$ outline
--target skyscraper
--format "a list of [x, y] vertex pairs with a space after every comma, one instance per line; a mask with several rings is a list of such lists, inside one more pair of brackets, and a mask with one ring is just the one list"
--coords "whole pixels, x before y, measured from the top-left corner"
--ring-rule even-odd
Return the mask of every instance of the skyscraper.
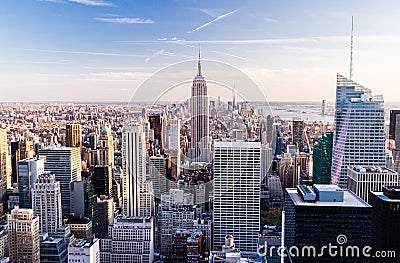
[[128, 263], [133, 262], [152, 263], [154, 259], [154, 226], [152, 217], [129, 217], [120, 215], [117, 216], [109, 227], [109, 235], [101, 240], [101, 253], [100, 251], [101, 262], [106, 263]]
[[237, 247], [242, 251], [253, 251], [257, 250], [258, 234], [260, 227], [260, 189], [261, 179], [260, 164], [261, 146], [260, 142], [230, 141], [214, 141], [214, 178], [213, 182], [214, 204], [213, 214], [214, 222], [214, 249], [224, 242], [226, 235], [234, 234], [237, 238]]
[[382, 95], [373, 96], [370, 90], [338, 74], [337, 79], [335, 118], [334, 149], [333, 154], [331, 176], [331, 182], [345, 188], [347, 187], [347, 167], [351, 165], [380, 166], [385, 166], [386, 162], [385, 149], [384, 108], [384, 101]]
[[99, 157], [98, 164], [101, 166], [110, 166], [114, 169], [114, 141], [111, 133], [111, 129], [109, 127], [105, 126], [104, 126], [101, 131], [99, 139], [98, 154], [98, 159]]
[[389, 135], [389, 139], [390, 139], [395, 141], [396, 149], [399, 149], [400, 151], [400, 110], [390, 110], [390, 118]]
[[333, 145], [333, 133], [326, 133], [322, 135], [322, 138], [314, 140], [313, 151], [313, 184], [330, 184], [331, 178], [332, 153]]
[[161, 195], [162, 194], [167, 193], [168, 188], [167, 171], [167, 160], [165, 157], [158, 155], [160, 156], [151, 156], [149, 159], [149, 164], [150, 180], [152, 181], [154, 194], [156, 198], [160, 199]]
[[[285, 247], [297, 246], [300, 252], [306, 247], [314, 247], [316, 252], [323, 251], [323, 246], [327, 247], [330, 243], [335, 246], [340, 245], [337, 241], [339, 235], [347, 239], [346, 246], [358, 246], [360, 249], [366, 246], [371, 246], [372, 242], [372, 238], [371, 234], [372, 226], [371, 220], [372, 216], [372, 207], [358, 197], [352, 192], [348, 190], [343, 190], [336, 185], [321, 185], [315, 184], [314, 187], [302, 185], [297, 186], [297, 188], [286, 188], [287, 196], [285, 202], [284, 233]], [[362, 253], [359, 258], [350, 257], [334, 257], [327, 253], [321, 253], [321, 255], [313, 256], [309, 250], [309, 254], [299, 254], [295, 257], [293, 262], [297, 263], [301, 262], [308, 263], [333, 262], [369, 262], [368, 259], [362, 258]]]
[[62, 216], [61, 197], [61, 193], [60, 184], [55, 178], [55, 174], [43, 174], [39, 175], [34, 185], [33, 192], [33, 208], [34, 216], [39, 216], [39, 222], [40, 232], [46, 232], [50, 234], [55, 234], [62, 225]]
[[167, 131], [167, 138], [166, 148], [169, 149], [180, 149], [180, 120], [178, 119], [170, 119], [168, 120]]
[[15, 262], [36, 263], [40, 262], [40, 247], [39, 218], [33, 215], [33, 209], [21, 209], [17, 207], [12, 210], [10, 214], [7, 215], [8, 231], [8, 235], [9, 257], [10, 262]]
[[123, 183], [123, 210], [125, 215], [130, 216], [138, 216], [140, 209], [140, 194], [141, 188], [145, 180], [146, 168], [146, 148], [144, 135], [141, 124], [130, 124], [125, 126], [123, 134], [123, 160], [122, 164], [124, 173], [125, 173]]
[[19, 206], [21, 208], [32, 208], [32, 190], [34, 189], [34, 185], [39, 175], [44, 174], [44, 158], [32, 158], [30, 159], [20, 160], [18, 163], [18, 184]]
[[371, 191], [378, 192], [382, 191], [383, 186], [397, 186], [399, 183], [399, 177], [398, 173], [385, 167], [378, 167], [356, 166], [348, 166], [348, 189], [355, 193], [358, 196], [368, 203], [369, 201], [369, 194]]
[[70, 214], [70, 183], [74, 181], [81, 181], [81, 163], [80, 148], [62, 147], [47, 147], [49, 148], [39, 149], [39, 156], [46, 158], [44, 166], [45, 170], [51, 172], [55, 174], [56, 180], [60, 182], [61, 190], [62, 206], [62, 210], [63, 214]]
[[198, 161], [210, 162], [210, 150], [209, 127], [209, 107], [208, 102], [207, 87], [206, 82], [202, 74], [201, 69], [200, 52], [199, 50], [198, 72], [193, 81], [193, 84], [191, 90], [190, 108], [191, 122], [191, 143], [190, 147], [192, 152], [191, 155], [192, 158], [197, 158]]
[[81, 150], [82, 146], [82, 129], [80, 124], [67, 124], [66, 127], [66, 146], [69, 147], [79, 147]]
[[292, 144], [296, 145], [298, 150], [301, 152], [304, 148], [303, 140], [304, 122], [305, 121], [299, 118], [293, 118], [292, 125]]
[[98, 197], [100, 197], [100, 195], [105, 195], [108, 197], [112, 197], [112, 171], [111, 166], [101, 166], [99, 165], [94, 167], [94, 173], [92, 177], [92, 180], [94, 187], [95, 192]]
[[96, 203], [94, 226], [93, 226], [96, 237], [101, 238], [105, 237], [107, 235], [109, 226], [112, 222], [114, 218], [114, 203], [112, 198], [106, 198], [108, 197], [103, 195], [99, 197], [101, 198], [97, 198], [97, 205]]
[[[373, 239], [374, 249], [378, 251], [395, 251], [399, 252], [400, 236], [400, 187], [391, 186], [393, 187], [383, 187], [383, 191], [375, 192], [370, 192], [370, 196], [369, 200], [373, 210], [372, 220], [373, 226]], [[391, 260], [387, 257], [384, 262], [398, 262], [398, 258], [394, 258]]]
[[3, 199], [6, 192], [7, 188], [11, 186], [11, 156], [9, 155], [7, 137], [7, 131], [4, 129], [0, 129], [0, 203], [3, 202]]

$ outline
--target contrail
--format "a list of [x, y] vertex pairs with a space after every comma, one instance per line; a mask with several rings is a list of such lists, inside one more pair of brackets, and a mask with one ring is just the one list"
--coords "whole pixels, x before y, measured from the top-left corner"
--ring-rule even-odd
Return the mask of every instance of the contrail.
[[187, 32], [189, 34], [202, 29], [210, 25], [215, 22], [217, 22], [217, 21], [229, 16], [239, 11], [239, 9], [237, 9], [235, 10], [230, 12], [219, 16], [213, 20], [202, 25], [192, 30]]
[[235, 55], [227, 53], [216, 51], [211, 51], [215, 53], [224, 55], [240, 59], [245, 60], [254, 61], [256, 61], [248, 58]]

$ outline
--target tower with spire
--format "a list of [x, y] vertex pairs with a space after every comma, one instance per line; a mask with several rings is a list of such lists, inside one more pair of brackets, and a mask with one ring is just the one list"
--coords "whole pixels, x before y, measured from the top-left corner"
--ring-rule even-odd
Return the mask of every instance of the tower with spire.
[[191, 90], [190, 108], [191, 118], [191, 133], [190, 154], [192, 159], [196, 161], [205, 162], [209, 162], [211, 159], [210, 145], [209, 132], [209, 107], [206, 81], [205, 80], [202, 74], [201, 63], [201, 58], [200, 47], [199, 49], [198, 66], [198, 70], [197, 74], [194, 78]]

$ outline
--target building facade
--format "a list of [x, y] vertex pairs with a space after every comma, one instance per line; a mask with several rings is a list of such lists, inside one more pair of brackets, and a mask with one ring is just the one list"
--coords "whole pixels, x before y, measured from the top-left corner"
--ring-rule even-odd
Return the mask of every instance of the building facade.
[[[363, 247], [372, 245], [372, 225], [371, 221], [372, 217], [372, 207], [365, 202], [349, 190], [343, 190], [336, 185], [319, 185], [315, 184], [313, 187], [301, 185], [296, 188], [287, 188], [286, 192], [284, 224], [284, 245], [287, 247], [297, 246], [300, 252], [305, 247], [313, 246], [319, 254], [323, 246], [328, 246], [330, 243], [335, 246], [340, 245], [337, 241], [339, 236], [344, 236], [347, 240], [346, 246], [354, 246]], [[360, 257], [332, 257], [329, 253], [325, 253], [320, 256], [314, 256], [312, 254], [298, 254], [293, 258], [293, 262], [315, 263], [326, 262], [371, 262], [367, 259]]]
[[322, 138], [314, 140], [313, 149], [313, 184], [330, 184], [331, 180], [331, 169], [332, 161], [333, 139], [333, 133], [326, 133], [322, 135]]
[[82, 166], [80, 152], [80, 148], [64, 147], [47, 147], [49, 148], [39, 149], [39, 157], [45, 157], [45, 162], [44, 166], [45, 170], [54, 173], [56, 180], [60, 182], [61, 193], [62, 203], [62, 211], [64, 215], [68, 215], [71, 212], [70, 207], [70, 183], [74, 181], [81, 181], [81, 170]]
[[331, 180], [332, 184], [336, 184], [343, 188], [347, 188], [347, 167], [351, 165], [379, 166], [382, 167], [386, 165], [385, 143], [384, 102], [382, 95], [373, 96], [370, 90], [338, 74], [337, 79], [335, 118], [334, 146], [331, 175]]
[[34, 185], [33, 194], [33, 211], [35, 216], [39, 217], [39, 225], [41, 233], [46, 232], [52, 234], [56, 233], [58, 229], [62, 226], [62, 215], [61, 198], [61, 194], [60, 183], [55, 180], [55, 174], [41, 174], [37, 179]]
[[32, 158], [30, 159], [20, 160], [18, 163], [18, 184], [19, 206], [21, 208], [26, 208], [28, 209], [32, 208], [32, 190], [34, 189], [34, 185], [38, 176], [44, 173], [44, 158]]
[[349, 166], [347, 172], [348, 170], [347, 188], [353, 192], [358, 196], [368, 203], [369, 201], [369, 195], [370, 191], [381, 192], [383, 186], [397, 186], [399, 183], [399, 177], [398, 173], [385, 167], [378, 167], [356, 166]]
[[213, 217], [214, 221], [214, 249], [224, 242], [226, 235], [235, 234], [237, 247], [243, 251], [256, 251], [257, 247], [258, 234], [260, 227], [260, 187], [261, 181], [260, 162], [261, 146], [260, 142], [231, 141], [214, 141], [214, 180], [213, 180], [214, 202]]
[[153, 218], [149, 217], [129, 217], [120, 215], [115, 218], [113, 222], [109, 227], [108, 236], [101, 240], [100, 253], [102, 263], [129, 263], [133, 262], [138, 263], [152, 263], [154, 259], [154, 231]]
[[[370, 196], [369, 200], [373, 210], [372, 222], [373, 224], [373, 249], [376, 251], [394, 251], [399, 252], [400, 236], [400, 187], [398, 186], [387, 187], [383, 187], [383, 191], [377, 192], [370, 192]], [[387, 262], [394, 263], [398, 261], [395, 257], [391, 259], [387, 259], [381, 262]]]
[[9, 258], [11, 262], [17, 262], [36, 263], [40, 262], [40, 255], [39, 218], [33, 215], [33, 209], [26, 209], [14, 208], [11, 213], [7, 215], [8, 231], [8, 238]]

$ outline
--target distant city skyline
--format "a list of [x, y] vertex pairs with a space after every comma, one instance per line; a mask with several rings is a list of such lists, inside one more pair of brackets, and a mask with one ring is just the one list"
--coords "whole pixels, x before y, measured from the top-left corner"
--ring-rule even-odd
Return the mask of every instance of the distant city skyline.
[[[196, 71], [197, 46], [201, 44], [202, 58], [223, 62], [241, 70], [252, 78], [259, 86], [269, 101], [334, 101], [336, 72], [348, 77], [349, 71], [351, 16], [354, 15], [354, 80], [373, 90], [375, 94], [383, 94], [386, 101], [400, 101], [400, 91], [393, 80], [396, 75], [400, 54], [397, 50], [400, 39], [398, 14], [400, 10], [400, 3], [394, 0], [381, 2], [360, 0], [325, 2], [313, 0], [307, 1], [217, 1], [193, 1], [187, 0], [165, 1], [89, 0], [34, 0], [24, 1], [6, 0], [1, 3], [0, 16], [0, 33], [4, 36], [0, 44], [0, 77], [1, 89], [0, 102], [76, 101], [126, 102], [143, 80], [164, 67], [186, 60], [195, 61], [184, 79], [190, 79]], [[203, 68], [205, 79], [208, 75], [207, 68]], [[191, 85], [186, 85], [189, 95]]]

